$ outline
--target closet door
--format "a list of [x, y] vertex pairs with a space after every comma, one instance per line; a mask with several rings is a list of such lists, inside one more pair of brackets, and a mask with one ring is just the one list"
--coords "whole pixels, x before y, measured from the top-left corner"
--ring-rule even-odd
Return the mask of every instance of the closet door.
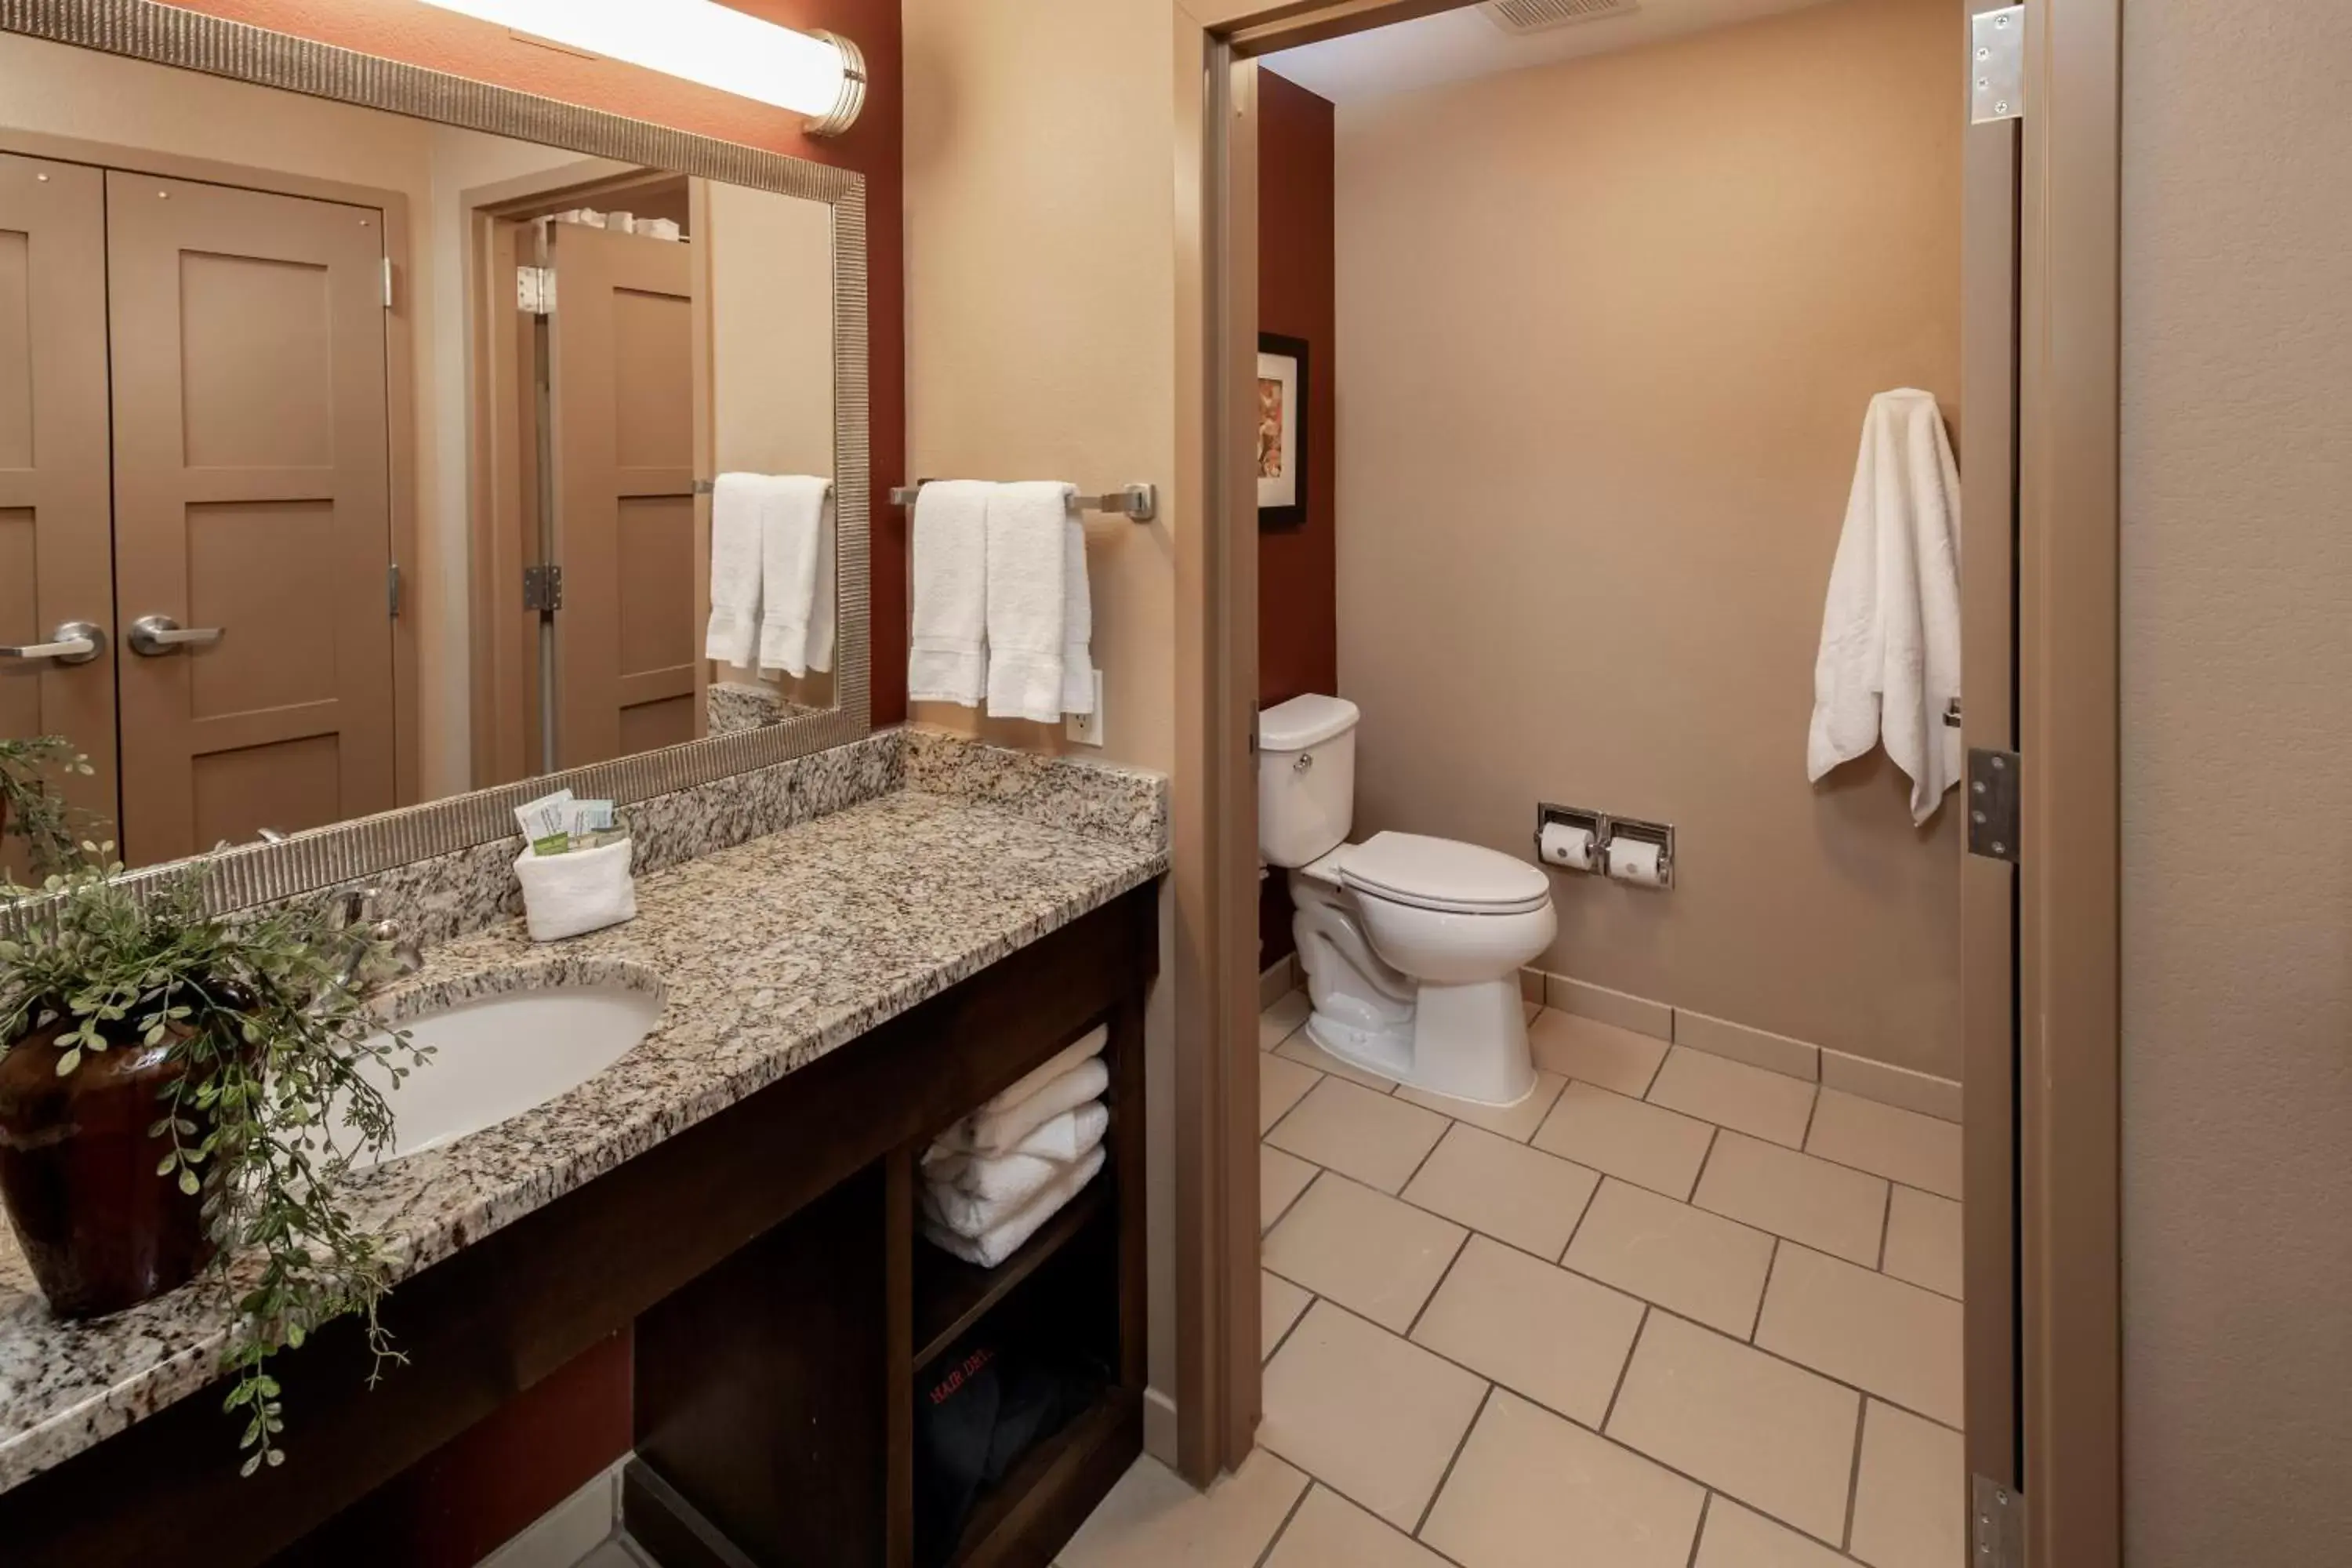
[[691, 740], [703, 732], [701, 628], [697, 622], [692, 249], [684, 244], [560, 223], [550, 225], [550, 264], [557, 278], [550, 324], [555, 559], [563, 572], [563, 605], [556, 617], [557, 765], [567, 769]]
[[[68, 801], [106, 821], [100, 836], [112, 837], [116, 801], [114, 674], [110, 639], [113, 561], [109, 511], [103, 175], [94, 168], [0, 153], [0, 646], [17, 651], [0, 657], [0, 739], [61, 734], [91, 760], [95, 776], [65, 781]], [[75, 641], [57, 635], [74, 624], [89, 624], [92, 657], [41, 651]], [[19, 846], [0, 844], [0, 868], [21, 875], [27, 868]]]
[[[395, 804], [393, 633], [387, 579], [391, 558], [383, 217], [370, 208], [110, 171], [107, 196], [115, 445], [118, 656], [123, 738], [123, 833], [128, 858], [147, 863], [254, 837], [264, 826], [291, 832], [387, 809]], [[152, 616], [191, 637], [159, 644], [134, 634]]]

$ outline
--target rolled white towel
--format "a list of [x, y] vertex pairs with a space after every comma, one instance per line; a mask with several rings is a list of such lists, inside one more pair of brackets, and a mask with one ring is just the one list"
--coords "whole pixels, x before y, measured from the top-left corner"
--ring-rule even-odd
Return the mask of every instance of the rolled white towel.
[[993, 1268], [1005, 1260], [1084, 1188], [1103, 1169], [1106, 1152], [1098, 1147], [1079, 1164], [1066, 1168], [1062, 1176], [1038, 1194], [1029, 1204], [1000, 1221], [995, 1226], [976, 1237], [963, 1237], [927, 1216], [923, 1227], [926, 1237], [947, 1252], [978, 1267]]
[[1107, 1131], [1109, 1112], [1101, 1103], [1092, 1103], [1057, 1116], [1003, 1154], [986, 1155], [933, 1150], [924, 1156], [922, 1175], [929, 1185], [983, 1199], [1009, 1199], [1017, 1203], [1034, 1194], [1073, 1163], [1095, 1150]]
[[1108, 1071], [1103, 1061], [1096, 1058], [1066, 1072], [1021, 1102], [994, 1112], [976, 1112], [964, 1118], [934, 1143], [934, 1150], [944, 1153], [967, 1152], [992, 1155], [1007, 1152], [1047, 1122], [1067, 1111], [1101, 1098], [1108, 1089]]
[[1101, 1055], [1108, 1044], [1108, 1026], [1098, 1025], [1068, 1047], [975, 1109], [975, 1115], [992, 1115], [1019, 1105], [1075, 1068]]

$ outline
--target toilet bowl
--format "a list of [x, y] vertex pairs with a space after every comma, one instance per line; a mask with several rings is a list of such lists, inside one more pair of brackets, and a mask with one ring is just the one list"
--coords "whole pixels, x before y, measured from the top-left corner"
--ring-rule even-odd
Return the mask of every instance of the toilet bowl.
[[1535, 865], [1477, 846], [1413, 834], [1385, 832], [1351, 846], [1354, 706], [1336, 698], [1297, 698], [1260, 716], [1260, 847], [1269, 864], [1288, 868], [1296, 942], [1312, 1007], [1306, 1032], [1323, 1050], [1365, 1072], [1439, 1094], [1487, 1105], [1514, 1105], [1535, 1087], [1518, 972], [1549, 945], [1558, 929], [1546, 877]]

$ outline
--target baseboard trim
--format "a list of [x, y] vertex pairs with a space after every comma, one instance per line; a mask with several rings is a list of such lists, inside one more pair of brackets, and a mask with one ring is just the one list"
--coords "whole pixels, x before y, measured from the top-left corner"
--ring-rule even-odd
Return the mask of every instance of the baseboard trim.
[[1637, 1033], [1947, 1121], [1961, 1121], [1962, 1089], [1959, 1082], [1885, 1063], [1556, 973], [1528, 969], [1522, 971], [1522, 994], [1553, 1009], [1591, 1018]]
[[1177, 1408], [1171, 1398], [1157, 1387], [1146, 1387], [1143, 1397], [1143, 1436], [1145, 1452], [1171, 1469], [1178, 1468], [1180, 1456], [1180, 1433]]
[[1294, 953], [1278, 960], [1262, 972], [1260, 984], [1259, 1005], [1261, 1012], [1300, 985], [1302, 978]]

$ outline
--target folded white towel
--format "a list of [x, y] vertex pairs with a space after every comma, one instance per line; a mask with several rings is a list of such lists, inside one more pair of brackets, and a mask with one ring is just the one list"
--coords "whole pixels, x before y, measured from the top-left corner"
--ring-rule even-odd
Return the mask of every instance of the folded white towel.
[[1076, 1067], [1101, 1055], [1108, 1043], [1108, 1026], [1098, 1025], [1061, 1051], [975, 1109], [973, 1115], [993, 1115], [1018, 1106]]
[[999, 1198], [1034, 1193], [1066, 1165], [1090, 1152], [1104, 1138], [1109, 1121], [1108, 1107], [1094, 1101], [1057, 1116], [1002, 1154], [986, 1155], [933, 1148], [923, 1156], [922, 1175], [928, 1184], [980, 1197]]
[[1932, 394], [1904, 389], [1879, 394], [1871, 401], [1825, 607], [1808, 744], [1808, 776], [1815, 781], [1883, 741], [1889, 756], [1913, 781], [1910, 802], [1914, 823], [1925, 824], [1963, 771], [1959, 731], [1943, 722], [1947, 706], [1960, 695], [1960, 490], [1957, 467]]
[[1076, 489], [1066, 483], [1032, 481], [997, 486], [986, 507], [987, 710], [990, 716], [1054, 723], [1063, 717], [1069, 521]]
[[813, 476], [769, 476], [764, 482], [761, 512], [761, 585], [759, 667], [801, 678], [810, 668], [809, 646], [821, 573], [820, 550], [832, 507], [831, 480]]
[[1099, 1098], [1108, 1090], [1109, 1079], [1105, 1063], [1096, 1058], [1062, 1075], [1022, 1102], [999, 1111], [969, 1115], [940, 1138], [933, 1147], [942, 1152], [970, 1152], [991, 1155], [1006, 1152], [1054, 1118]]
[[761, 553], [762, 510], [765, 495], [764, 476], [724, 472], [714, 481], [711, 509], [710, 612], [707, 629], [705, 657], [739, 667], [751, 667], [758, 650], [762, 574]]
[[936, 1168], [926, 1165], [922, 1201], [925, 1214], [936, 1224], [969, 1238], [982, 1236], [1021, 1209], [1070, 1170], [1073, 1163], [1094, 1152], [1108, 1124], [1108, 1110], [1097, 1104], [1067, 1113], [1059, 1121], [1095, 1113], [1089, 1120], [1095, 1132], [1084, 1150], [1066, 1161], [1015, 1153], [991, 1157], [972, 1157], [961, 1173], [972, 1185], [940, 1179]]
[[1107, 1154], [1099, 1147], [1022, 1207], [980, 1236], [966, 1237], [927, 1217], [923, 1228], [928, 1239], [950, 1254], [980, 1267], [992, 1268], [1005, 1260], [1082, 1190], [1102, 1169]]
[[1095, 696], [1094, 668], [1091, 661], [1091, 595], [1086, 551], [1086, 531], [1082, 520], [1073, 511], [1066, 520], [1062, 709], [1066, 714], [1085, 715], [1094, 712]]
[[940, 480], [923, 484], [917, 499], [911, 542], [913, 591], [910, 627], [908, 696], [915, 700], [942, 700], [977, 708], [986, 691], [986, 521], [988, 500], [995, 487], [983, 481]]

